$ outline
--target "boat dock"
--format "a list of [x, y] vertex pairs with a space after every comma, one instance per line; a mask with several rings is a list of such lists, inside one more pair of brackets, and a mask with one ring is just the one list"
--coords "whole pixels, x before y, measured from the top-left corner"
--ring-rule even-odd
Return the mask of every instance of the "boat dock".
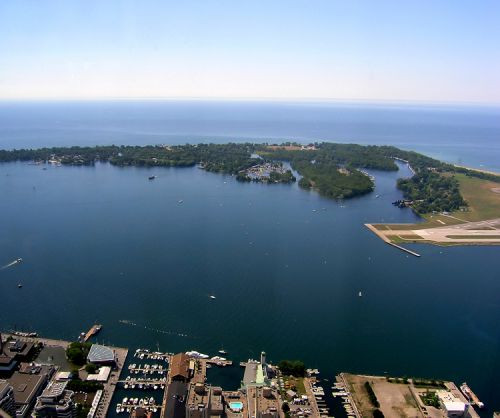
[[82, 342], [87, 342], [90, 338], [96, 334], [102, 329], [102, 325], [98, 324], [94, 324], [83, 337], [82, 340]]
[[116, 414], [127, 412], [125, 413], [129, 414], [133, 411], [138, 408], [144, 409], [149, 412], [156, 412], [162, 409], [162, 406], [157, 404], [153, 398], [146, 398], [142, 399], [134, 398], [125, 398], [116, 405]]
[[166, 368], [159, 364], [155, 364], [151, 365], [148, 364], [140, 365], [133, 364], [128, 366], [129, 372], [135, 374], [144, 373], [142, 374], [164, 373], [166, 372]]
[[352, 417], [361, 418], [362, 416], [355, 403], [351, 393], [349, 392], [349, 388], [342, 372], [336, 378], [336, 382], [332, 388], [335, 391], [331, 393], [334, 397], [338, 396], [342, 396], [342, 404], [345, 410], [348, 417]]
[[230, 366], [234, 363], [230, 360], [224, 359], [211, 358], [209, 359], [204, 359], [203, 361], [207, 364], [212, 364], [221, 367]]
[[480, 401], [476, 394], [470, 389], [470, 388], [465, 381], [460, 387], [461, 392], [462, 392], [467, 399], [474, 405], [480, 408], [484, 408], [484, 403]]
[[145, 349], [137, 349], [134, 354], [134, 357], [136, 357], [140, 359], [148, 359], [168, 361], [169, 357], [174, 354], [170, 353], [165, 353], [157, 351], [158, 352], [150, 352], [149, 350]]

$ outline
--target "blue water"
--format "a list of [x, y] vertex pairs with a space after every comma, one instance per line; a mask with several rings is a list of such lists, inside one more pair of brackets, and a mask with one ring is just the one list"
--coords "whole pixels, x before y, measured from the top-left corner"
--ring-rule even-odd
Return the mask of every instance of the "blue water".
[[[367, 222], [418, 222], [413, 212], [396, 208], [389, 203], [402, 196], [395, 186], [396, 178], [410, 174], [403, 165], [398, 173], [374, 172], [377, 190], [369, 195], [342, 202], [326, 199], [292, 185], [239, 184], [230, 176], [208, 173], [196, 168], [121, 168], [102, 163], [92, 167], [43, 167], [24, 163], [0, 164], [0, 266], [22, 256], [24, 262], [0, 271], [0, 330], [15, 327], [57, 338], [73, 339], [96, 320], [104, 325], [99, 341], [132, 348], [147, 347], [176, 352], [191, 349], [215, 355], [222, 344], [235, 362], [257, 357], [262, 349], [274, 363], [283, 358], [300, 358], [330, 379], [339, 371], [445, 378], [460, 383], [465, 379], [491, 409], [500, 409], [500, 300], [499, 248], [495, 247], [459, 247], [409, 246], [423, 255], [417, 259], [384, 244], [362, 225]], [[340, 108], [343, 122], [333, 106], [317, 108], [311, 105], [303, 115], [304, 105], [216, 104], [222, 114], [204, 103], [126, 103], [23, 104], [0, 105], [0, 142], [2, 147], [111, 143], [174, 143], [211, 138], [218, 141], [249, 136], [288, 139], [294, 130], [298, 139], [311, 138], [313, 129], [324, 133], [317, 139], [338, 138], [362, 142], [388, 134], [410, 148], [428, 147], [451, 157], [455, 149], [464, 164], [498, 167], [498, 121], [492, 108], [468, 113], [463, 110], [369, 109]], [[231, 389], [237, 387], [242, 374], [237, 368], [211, 370], [208, 378]], [[376, 114], [398, 114], [402, 115], [398, 122], [383, 124]], [[441, 130], [432, 131], [440, 119], [457, 121], [461, 129], [441, 123]], [[447, 138], [448, 149], [437, 147], [430, 138]], [[371, 120], [373, 129], [361, 128], [352, 120]], [[410, 121], [423, 120], [423, 126], [410, 130]], [[466, 140], [476, 135], [484, 149]], [[419, 132], [427, 132], [420, 143], [415, 139]]]
[[201, 142], [218, 142], [254, 140], [265, 141], [295, 140], [301, 142], [320, 141], [351, 142], [365, 144], [391, 144], [402, 148], [420, 151], [449, 162], [500, 171], [500, 107], [444, 106], [336, 103], [232, 102], [183, 101], [132, 101], [66, 102], [0, 102], [0, 148], [13, 148], [70, 145], [186, 143]]

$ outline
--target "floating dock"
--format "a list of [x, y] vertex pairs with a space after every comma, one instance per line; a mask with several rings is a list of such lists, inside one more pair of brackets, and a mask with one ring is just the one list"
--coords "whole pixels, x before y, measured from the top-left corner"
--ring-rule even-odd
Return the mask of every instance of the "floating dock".
[[89, 330], [83, 337], [82, 340], [83, 342], [87, 342], [90, 338], [98, 333], [102, 329], [102, 325], [98, 324], [94, 324]]

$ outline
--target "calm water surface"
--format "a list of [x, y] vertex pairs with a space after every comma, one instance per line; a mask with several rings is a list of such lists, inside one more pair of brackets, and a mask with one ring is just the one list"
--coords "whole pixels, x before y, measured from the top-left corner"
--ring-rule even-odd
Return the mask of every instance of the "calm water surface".
[[[213, 354], [223, 345], [235, 361], [244, 360], [266, 350], [270, 359], [301, 358], [330, 378], [339, 371], [447, 378], [460, 383], [465, 379], [491, 409], [500, 409], [500, 269], [498, 247], [443, 248], [412, 245], [422, 256], [419, 260], [386, 246], [362, 225], [366, 222], [410, 222], [418, 220], [410, 211], [396, 209], [389, 203], [401, 196], [395, 188], [396, 177], [409, 174], [403, 166], [399, 173], [375, 173], [377, 190], [368, 196], [343, 202], [327, 200], [289, 185], [238, 184], [232, 177], [206, 173], [197, 169], [122, 169], [101, 163], [93, 167], [43, 167], [17, 163], [0, 165], [0, 266], [22, 256], [23, 264], [0, 270], [0, 329], [16, 327], [58, 338], [72, 339], [96, 320], [105, 326], [99, 337], [102, 342], [132, 347], [157, 347], [170, 351], [193, 349]], [[450, 162], [500, 171], [500, 108], [491, 107], [382, 105], [327, 103], [160, 101], [104, 101], [100, 102], [0, 102], [0, 148], [112, 144], [136, 144], [296, 140], [302, 142], [319, 140], [392, 145], [422, 152]], [[210, 370], [212, 382], [236, 389], [242, 376], [240, 369]], [[153, 173], [159, 177], [151, 183], [146, 178]]]
[[[237, 183], [233, 177], [207, 173], [196, 168], [176, 169], [117, 168], [104, 163], [91, 167], [43, 167], [21, 163], [0, 164], [0, 265], [22, 256], [24, 263], [0, 271], [0, 327], [33, 330], [51, 337], [72, 339], [96, 320], [104, 325], [99, 341], [128, 347], [157, 347], [170, 351], [193, 349], [214, 355], [222, 344], [236, 362], [255, 356], [263, 349], [274, 362], [284, 358], [299, 358], [329, 377], [340, 371], [447, 378], [460, 383], [465, 379], [489, 406], [500, 408], [500, 300], [499, 249], [494, 247], [445, 248], [412, 245], [422, 258], [411, 257], [384, 244], [362, 225], [366, 222], [410, 222], [418, 220], [412, 211], [395, 208], [389, 203], [401, 196], [394, 186], [397, 177], [409, 174], [404, 166], [399, 173], [375, 172], [377, 191], [367, 196], [342, 202], [328, 200], [294, 186]], [[238, 384], [238, 374], [227, 370], [227, 376], [212, 374], [213, 378]], [[152, 182], [146, 178], [154, 174], [159, 177]]]
[[355, 143], [393, 145], [406, 149], [419, 151], [449, 162], [500, 171], [500, 107], [443, 106], [429, 105], [305, 102], [266, 102], [162, 101], [123, 100], [125, 101], [49, 102], [14, 102], [0, 101], [0, 148], [12, 148], [73, 145], [185, 143], [243, 141], [272, 141], [293, 140], [301, 142], [320, 141], [351, 142]]

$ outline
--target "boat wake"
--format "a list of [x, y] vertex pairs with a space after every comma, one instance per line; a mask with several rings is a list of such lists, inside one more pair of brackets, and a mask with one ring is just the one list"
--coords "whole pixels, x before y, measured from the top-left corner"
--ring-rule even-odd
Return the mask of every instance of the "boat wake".
[[117, 321], [120, 323], [126, 325], [138, 327], [142, 328], [149, 331], [158, 333], [162, 334], [178, 336], [178, 337], [195, 338], [197, 337], [192, 336], [187, 335], [189, 334], [180, 333], [175, 331], [163, 330], [140, 325], [129, 320], [122, 319], [122, 320]]
[[2, 270], [10, 267], [20, 263], [21, 261], [22, 263], [22, 258], [19, 258], [15, 260], [10, 263], [7, 264], [1, 267], [0, 270]]

